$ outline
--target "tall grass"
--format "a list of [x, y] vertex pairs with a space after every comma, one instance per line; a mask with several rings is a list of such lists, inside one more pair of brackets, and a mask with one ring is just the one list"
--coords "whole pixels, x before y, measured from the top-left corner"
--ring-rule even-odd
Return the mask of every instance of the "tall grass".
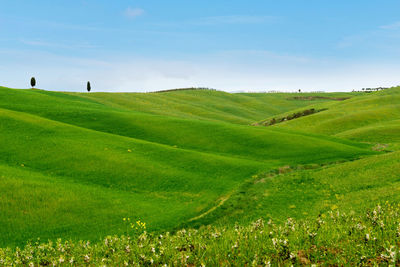
[[8, 249], [0, 249], [0, 264], [6, 266], [22, 265], [33, 266], [58, 266], [71, 265], [82, 266], [86, 265], [97, 266], [253, 266], [290, 265], [357, 265], [361, 266], [382, 265], [400, 265], [400, 204], [387, 202], [358, 214], [341, 212], [335, 209], [324, 213], [313, 219], [297, 221], [288, 217], [285, 223], [275, 224], [273, 220], [265, 221], [260, 219], [248, 225], [225, 228], [217, 227], [204, 227], [198, 230], [183, 229], [173, 234], [167, 233], [160, 234], [146, 233], [143, 221], [131, 222], [124, 219], [128, 226], [126, 236], [109, 236], [97, 243], [85, 241], [76, 242], [59, 240], [45, 243], [39, 241], [28, 243], [24, 248]]

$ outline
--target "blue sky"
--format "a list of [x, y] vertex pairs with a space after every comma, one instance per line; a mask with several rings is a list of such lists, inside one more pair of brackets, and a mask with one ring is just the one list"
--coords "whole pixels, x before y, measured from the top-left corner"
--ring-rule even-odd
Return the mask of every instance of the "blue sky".
[[335, 0], [280, 1], [258, 0], [239, 1], [235, 0], [194, 1], [162, 0], [79, 0], [62, 1], [58, 0], [12, 1], [0, 0], [0, 85], [26, 89], [31, 76], [36, 76], [39, 88], [50, 90], [82, 91], [90, 79], [94, 91], [146, 91], [197, 86], [211, 87], [228, 91], [260, 91], [273, 90], [292, 91], [300, 88], [306, 91], [322, 90], [329, 91], [342, 91], [366, 87], [400, 85], [400, 1], [374, 0]]

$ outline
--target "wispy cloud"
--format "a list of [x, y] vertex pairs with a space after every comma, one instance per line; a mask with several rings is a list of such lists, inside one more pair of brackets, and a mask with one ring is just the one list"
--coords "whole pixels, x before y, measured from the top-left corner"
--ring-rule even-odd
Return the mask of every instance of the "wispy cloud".
[[42, 40], [27, 40], [23, 39], [19, 41], [25, 45], [32, 46], [44, 47], [53, 48], [72, 49], [94, 48], [97, 47], [86, 43], [78, 43], [72, 44], [62, 43], [58, 43], [50, 42]]
[[386, 29], [390, 30], [395, 29], [399, 29], [400, 27], [400, 21], [396, 21], [398, 22], [395, 22], [391, 24], [380, 26], [381, 29]]
[[138, 17], [144, 14], [146, 12], [143, 9], [139, 8], [133, 8], [129, 7], [122, 13], [128, 18], [132, 18], [130, 19]]
[[194, 20], [194, 24], [203, 25], [209, 25], [230, 24], [259, 24], [267, 22], [273, 22], [277, 20], [277, 17], [271, 16], [260, 16], [240, 15], [232, 15], [228, 16], [219, 16], [207, 17], [201, 18], [195, 21]]

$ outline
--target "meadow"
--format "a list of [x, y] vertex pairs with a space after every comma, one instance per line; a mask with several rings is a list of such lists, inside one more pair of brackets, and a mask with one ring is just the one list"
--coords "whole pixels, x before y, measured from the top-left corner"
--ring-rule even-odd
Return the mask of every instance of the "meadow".
[[[112, 236], [121, 251], [129, 245], [134, 254], [119, 258], [132, 264], [151, 264], [149, 256], [136, 246], [140, 234], [129, 235], [123, 217], [146, 222], [146, 234], [151, 236], [143, 249], [153, 247], [158, 235], [172, 232], [167, 242], [173, 244], [154, 262], [176, 265], [187, 264], [230, 265], [235, 258], [243, 265], [253, 263], [302, 264], [317, 263], [340, 264], [345, 257], [358, 264], [353, 254], [333, 253], [337, 248], [329, 247], [354, 220], [366, 220], [362, 214], [379, 204], [390, 200], [389, 212], [397, 213], [400, 193], [400, 156], [399, 151], [400, 87], [371, 93], [231, 93], [209, 90], [181, 90], [153, 93], [76, 93], [0, 87], [0, 243], [0, 247], [10, 247], [0, 251], [0, 258], [13, 262], [21, 259], [11, 256], [16, 246], [23, 247], [30, 239], [35, 249], [54, 247], [58, 238], [66, 239], [74, 258], [85, 264], [85, 250], [96, 258], [95, 265], [105, 252], [103, 241], [106, 236]], [[293, 234], [295, 257], [277, 252], [274, 244], [267, 248], [254, 241], [248, 249], [226, 262], [212, 254], [219, 250], [226, 256], [239, 229], [254, 238], [254, 221], [271, 219], [277, 232], [281, 232], [289, 217], [300, 222], [301, 230]], [[328, 228], [317, 235], [332, 257], [325, 258], [312, 254], [313, 245], [306, 242], [308, 230], [316, 219], [338, 211], [350, 214], [343, 221], [343, 226], [327, 223], [337, 234], [328, 235]], [[184, 246], [182, 232], [183, 227], [193, 234], [195, 247], [173, 252], [177, 242]], [[262, 123], [309, 109], [322, 111], [266, 126]], [[367, 251], [365, 263], [378, 252], [364, 244]], [[397, 221], [390, 221], [388, 234], [392, 241]], [[264, 234], [256, 234], [263, 240], [272, 240], [267, 228]], [[62, 254], [53, 253], [49, 262], [57, 261]], [[86, 247], [78, 240], [88, 240], [95, 245]], [[219, 231], [224, 238], [205, 237]], [[182, 262], [183, 252], [188, 252], [189, 260]], [[200, 256], [202, 243], [209, 248]], [[32, 256], [39, 265], [43, 259]], [[111, 253], [110, 260], [118, 257]], [[146, 260], [139, 261], [143, 254]]]
[[358, 213], [347, 213], [337, 210], [324, 213], [314, 219], [296, 220], [289, 218], [282, 224], [277, 224], [272, 220], [259, 219], [250, 224], [231, 227], [204, 227], [199, 230], [193, 229], [182, 229], [173, 234], [166, 232], [162, 234], [148, 233], [144, 222], [125, 219], [128, 227], [124, 236], [108, 236], [96, 244], [89, 241], [74, 242], [60, 239], [41, 243], [40, 240], [28, 243], [23, 249], [0, 249], [0, 264], [8, 266], [20, 265], [35, 266], [154, 266], [308, 266], [312, 265], [347, 266], [396, 266], [400, 260], [398, 239], [400, 235], [400, 206], [386, 202]]

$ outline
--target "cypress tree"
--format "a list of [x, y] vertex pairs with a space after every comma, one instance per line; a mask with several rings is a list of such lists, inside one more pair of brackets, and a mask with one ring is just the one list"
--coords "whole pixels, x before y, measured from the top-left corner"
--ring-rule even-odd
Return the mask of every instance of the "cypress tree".
[[32, 77], [30, 83], [32, 88], [34, 88], [36, 85], [36, 81], [35, 77]]
[[90, 92], [91, 90], [91, 85], [89, 81], [87, 83], [87, 91]]

